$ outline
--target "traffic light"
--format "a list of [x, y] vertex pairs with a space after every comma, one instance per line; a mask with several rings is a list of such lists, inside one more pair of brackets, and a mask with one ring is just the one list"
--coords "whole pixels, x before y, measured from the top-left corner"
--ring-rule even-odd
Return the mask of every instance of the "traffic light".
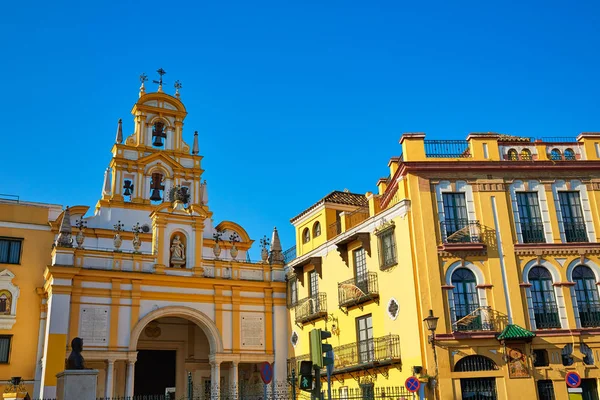
[[313, 365], [312, 361], [301, 361], [299, 371], [300, 369], [299, 380], [299, 389], [307, 391], [311, 391], [313, 387], [313, 374], [312, 376]]
[[327, 353], [333, 350], [332, 345], [326, 343], [322, 343], [322, 341], [331, 337], [331, 333], [327, 331], [323, 331], [320, 329], [315, 329], [310, 332], [309, 336], [310, 350], [310, 356], [312, 363], [320, 368], [326, 367], [328, 365], [332, 365], [334, 361], [332, 357], [323, 356], [323, 353]]

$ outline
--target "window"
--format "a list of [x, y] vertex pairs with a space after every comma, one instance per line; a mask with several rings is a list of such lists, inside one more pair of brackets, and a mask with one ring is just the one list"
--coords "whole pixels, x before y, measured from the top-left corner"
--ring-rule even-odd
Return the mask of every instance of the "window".
[[297, 295], [298, 295], [297, 290], [297, 277], [293, 277], [288, 279], [288, 307], [293, 307], [297, 304], [298, 300]]
[[574, 152], [571, 148], [567, 148], [564, 152], [564, 159], [569, 161], [576, 160], [576, 157]]
[[535, 323], [536, 329], [561, 328], [558, 311], [552, 279], [549, 271], [545, 267], [536, 266], [531, 269], [528, 275], [530, 284], [532, 285], [530, 289], [532, 309], [531, 310]]
[[562, 156], [560, 150], [556, 148], [554, 150], [553, 148], [550, 154], [550, 159], [554, 161], [558, 161], [562, 160]]
[[356, 285], [363, 293], [368, 293], [368, 274], [366, 262], [365, 250], [362, 247], [353, 251], [353, 256], [355, 273]]
[[4, 314], [9, 315], [11, 314], [11, 312], [12, 294], [7, 290], [0, 290], [0, 314]]
[[580, 323], [583, 328], [600, 326], [600, 301], [597, 288], [595, 275], [589, 267], [581, 265], [574, 268], [572, 274], [572, 278], [575, 284], [574, 288], [577, 302], [576, 309], [576, 313], [579, 317]]
[[454, 242], [469, 242], [470, 238], [469, 235], [458, 234], [453, 235], [467, 227], [468, 227], [468, 217], [466, 205], [465, 194], [463, 193], [443, 193], [443, 197], [444, 219], [442, 233], [445, 242], [451, 243]]
[[321, 226], [319, 221], [316, 221], [313, 227], [313, 237], [317, 237], [321, 235]]
[[508, 160], [513, 161], [517, 161], [518, 159], [518, 154], [516, 150], [511, 148], [511, 149], [508, 150]]
[[548, 354], [547, 350], [543, 349], [535, 349], [534, 351], [533, 349], [534, 357], [534, 367], [540, 367], [549, 366], [549, 361]]
[[0, 263], [9, 264], [20, 264], [21, 251], [22, 239], [0, 238]]
[[594, 357], [592, 349], [586, 344], [581, 342], [580, 347], [580, 351], [582, 355], [583, 353], [583, 358], [582, 360], [585, 365], [594, 365]]
[[0, 363], [6, 364], [9, 363], [9, 359], [11, 346], [11, 342], [12, 336], [8, 335], [0, 335]]
[[539, 400], [555, 400], [555, 397], [553, 388], [553, 384], [552, 380], [541, 380], [537, 381], [537, 387], [539, 398]]
[[482, 322], [480, 313], [478, 313], [479, 309], [479, 302], [476, 284], [476, 278], [472, 271], [466, 268], [458, 268], [453, 273], [451, 277], [451, 282], [454, 287], [452, 290], [454, 303], [454, 307], [450, 310], [453, 320], [454, 329], [461, 331], [478, 330], [482, 329]]
[[356, 326], [359, 362], [359, 363], [374, 362], [374, 341], [373, 334], [372, 315], [368, 315], [356, 318]]
[[303, 231], [302, 237], [303, 239], [303, 243], [308, 243], [310, 240], [310, 232], [308, 228], [305, 228]]
[[532, 160], [532, 155], [530, 150], [525, 148], [526, 149], [522, 149], [520, 155], [521, 160], [528, 160], [526, 161]]
[[560, 191], [558, 193], [564, 231], [566, 242], [588, 242], [586, 227], [580, 201], [580, 196], [578, 191]]
[[573, 351], [573, 345], [570, 343], [565, 345], [561, 351], [561, 355], [562, 361], [563, 366], [569, 366], [573, 365], [574, 361], [572, 353]]
[[361, 396], [361, 400], [374, 400], [375, 398], [374, 384], [373, 383], [363, 384], [365, 383], [361, 384], [360, 383]]
[[523, 243], [545, 243], [544, 227], [541, 216], [538, 200], [538, 196], [537, 192], [516, 192], [517, 205], [520, 221], [520, 225]]
[[318, 297], [319, 289], [318, 279], [318, 275], [317, 271], [314, 270], [309, 272], [309, 297]]
[[394, 234], [394, 229], [388, 229], [383, 232], [379, 235], [380, 257], [380, 269], [384, 270], [393, 266], [397, 264], [396, 254], [396, 250]]

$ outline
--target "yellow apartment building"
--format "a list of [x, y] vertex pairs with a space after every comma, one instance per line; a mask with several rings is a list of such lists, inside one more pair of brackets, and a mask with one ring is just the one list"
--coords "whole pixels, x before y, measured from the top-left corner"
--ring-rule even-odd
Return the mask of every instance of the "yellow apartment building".
[[[389, 161], [390, 176], [378, 180], [378, 193], [362, 195], [335, 192], [294, 218], [297, 256], [288, 261], [288, 304], [291, 318], [297, 325], [290, 342], [290, 355], [300, 359], [308, 352], [306, 331], [314, 326], [329, 328], [336, 353], [334, 374], [343, 377], [335, 382], [336, 387], [356, 387], [367, 397], [381, 397], [377, 387], [403, 384], [406, 377], [415, 373], [423, 383], [427, 399], [598, 399], [600, 332], [600, 244], [597, 237], [600, 227], [600, 133], [583, 133], [575, 138], [529, 138], [489, 133], [468, 135], [467, 140], [439, 141], [425, 139], [425, 134], [404, 134], [400, 141], [400, 156]], [[397, 355], [380, 349], [385, 336], [400, 342]], [[564, 376], [575, 371], [582, 379], [579, 388], [568, 388]], [[355, 352], [353, 372], [348, 372], [340, 355]], [[432, 337], [424, 320], [431, 312], [438, 323]], [[383, 375], [380, 364], [390, 365]]]
[[62, 212], [62, 207], [58, 205], [19, 201], [19, 197], [9, 196], [0, 196], [0, 390], [4, 391], [7, 382], [13, 377], [21, 377], [22, 383], [30, 394], [39, 388], [41, 370], [39, 367], [42, 356], [42, 344], [37, 341], [45, 326], [47, 303], [42, 288], [44, 284], [43, 272], [50, 261], [50, 250], [54, 235], [49, 224]]

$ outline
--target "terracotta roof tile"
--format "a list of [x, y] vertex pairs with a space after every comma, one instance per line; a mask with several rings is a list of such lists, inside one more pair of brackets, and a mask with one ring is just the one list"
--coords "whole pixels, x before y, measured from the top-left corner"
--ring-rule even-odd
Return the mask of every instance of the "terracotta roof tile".
[[368, 201], [365, 195], [347, 192], [345, 191], [333, 191], [307, 209], [291, 219], [290, 222], [294, 223], [298, 219], [314, 209], [318, 206], [322, 204], [328, 203], [350, 205], [352, 206], [363, 207], [368, 205]]

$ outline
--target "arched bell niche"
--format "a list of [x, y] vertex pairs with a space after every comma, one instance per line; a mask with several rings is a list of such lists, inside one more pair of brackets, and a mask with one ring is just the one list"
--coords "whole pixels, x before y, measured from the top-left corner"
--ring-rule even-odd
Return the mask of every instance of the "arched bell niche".
[[171, 235], [169, 243], [170, 243], [169, 250], [169, 266], [173, 268], [186, 268], [188, 260], [187, 253], [188, 255], [188, 242], [187, 237], [185, 233], [181, 231], [174, 231]]

